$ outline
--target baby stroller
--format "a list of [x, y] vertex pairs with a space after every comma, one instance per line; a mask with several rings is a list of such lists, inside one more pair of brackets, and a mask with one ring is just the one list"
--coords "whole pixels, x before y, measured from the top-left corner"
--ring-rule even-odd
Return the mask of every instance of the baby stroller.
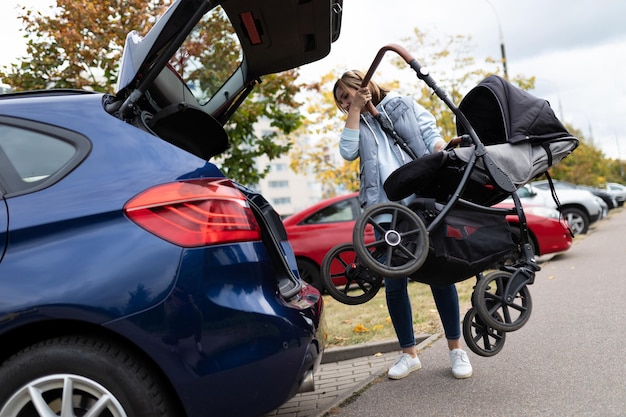
[[[394, 171], [384, 184], [385, 193], [393, 201], [416, 197], [407, 205], [390, 202], [369, 206], [357, 220], [353, 234], [353, 242], [335, 247], [326, 255], [322, 267], [322, 275], [330, 296], [346, 304], [359, 304], [370, 300], [382, 286], [383, 278], [408, 278], [431, 285], [445, 285], [477, 277], [471, 300], [472, 306], [463, 319], [463, 334], [469, 349], [482, 356], [493, 356], [502, 349], [506, 333], [520, 329], [529, 319], [533, 307], [528, 286], [533, 284], [536, 271], [540, 271], [530, 244], [524, 211], [515, 190], [541, 175], [568, 155], [578, 146], [578, 140], [570, 134], [556, 117], [547, 101], [535, 97], [497, 76], [489, 76], [470, 91], [457, 107], [423, 67], [402, 47], [392, 44], [380, 49], [362, 84], [366, 86], [384, 54], [390, 50], [399, 54], [456, 116], [458, 139], [450, 143], [444, 151], [415, 159]], [[392, 138], [411, 155], [410, 150], [388, 120], [382, 117], [370, 103], [368, 109]], [[513, 235], [505, 217], [512, 214], [519, 217], [520, 236]], [[515, 206], [510, 209], [490, 207], [510, 196]], [[346, 286], [340, 290], [332, 282], [338, 277], [346, 279]], [[371, 238], [373, 228], [376, 238]]]

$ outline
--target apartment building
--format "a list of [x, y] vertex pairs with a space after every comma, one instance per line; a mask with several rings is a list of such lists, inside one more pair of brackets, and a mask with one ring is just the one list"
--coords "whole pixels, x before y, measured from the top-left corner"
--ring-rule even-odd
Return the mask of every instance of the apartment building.
[[318, 202], [322, 199], [322, 187], [312, 174], [307, 175], [297, 174], [290, 168], [290, 160], [289, 156], [285, 155], [270, 162], [267, 157], [262, 157], [257, 160], [257, 167], [261, 170], [270, 164], [270, 169], [268, 175], [254, 188], [261, 192], [265, 198], [269, 201], [281, 217], [285, 217], [312, 205]]

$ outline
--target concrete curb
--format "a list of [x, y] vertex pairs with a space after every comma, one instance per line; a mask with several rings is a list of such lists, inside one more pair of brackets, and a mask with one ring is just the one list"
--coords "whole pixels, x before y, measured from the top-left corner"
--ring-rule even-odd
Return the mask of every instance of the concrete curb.
[[[384, 353], [401, 350], [399, 345], [397, 339], [392, 339], [383, 341], [363, 343], [363, 344], [326, 349], [323, 354], [321, 364], [330, 363], [353, 359], [360, 357], [364, 357], [380, 353]], [[432, 336], [429, 334], [421, 334], [415, 336], [418, 347], [423, 342]]]

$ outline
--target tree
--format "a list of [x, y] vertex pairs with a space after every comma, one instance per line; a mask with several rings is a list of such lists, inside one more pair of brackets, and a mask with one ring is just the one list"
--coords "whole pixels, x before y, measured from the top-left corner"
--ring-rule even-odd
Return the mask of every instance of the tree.
[[[22, 8], [21, 17], [27, 42], [27, 53], [18, 62], [0, 70], [0, 79], [17, 91], [52, 88], [76, 88], [110, 93], [114, 91], [126, 34], [135, 29], [143, 36], [171, 2], [171, 0], [103, 0], [93, 1], [57, 0], [56, 5], [46, 14]], [[272, 159], [284, 154], [292, 144], [285, 136], [300, 126], [301, 116], [298, 110], [300, 104], [295, 98], [302, 86], [296, 82], [299, 70], [295, 69], [283, 73], [266, 76], [225, 127], [229, 135], [230, 148], [220, 156], [221, 167], [226, 175], [244, 184], [256, 184], [266, 174], [255, 169], [255, 158], [260, 155], [266, 155]], [[180, 73], [197, 81], [202, 91], [215, 91], [240, 61], [240, 52], [231, 27], [224, 13], [218, 12], [209, 14], [194, 31], [171, 63]], [[253, 127], [261, 119], [268, 119], [276, 131], [258, 138]], [[187, 58], [194, 55], [195, 60]]]
[[359, 189], [359, 167], [358, 160], [350, 162], [344, 160], [337, 155], [337, 135], [341, 132], [343, 121], [335, 104], [332, 91], [332, 84], [340, 75], [333, 71], [322, 77], [319, 82], [308, 84], [304, 99], [307, 105], [302, 108], [305, 115], [301, 127], [294, 135], [295, 139], [290, 151], [292, 171], [299, 173], [313, 173], [322, 184], [322, 197], [326, 198], [335, 195], [338, 189], [344, 191], [354, 191]]
[[170, 2], [137, 0], [125, 0], [122, 5], [119, 0], [82, 1], [66, 0], [57, 0], [56, 7], [51, 7], [49, 13], [36, 12], [23, 7], [20, 19], [24, 25], [25, 39], [27, 39], [27, 54], [9, 68], [0, 71], [0, 77], [16, 91], [51, 88], [69, 88], [90, 89], [95, 91], [110, 92], [116, 81], [117, 71], [126, 35], [130, 30], [149, 28]]

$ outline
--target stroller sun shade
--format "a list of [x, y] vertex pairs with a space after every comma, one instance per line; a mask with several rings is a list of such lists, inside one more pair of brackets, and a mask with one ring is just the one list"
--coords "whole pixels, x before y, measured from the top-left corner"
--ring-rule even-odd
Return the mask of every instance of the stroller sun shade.
[[[459, 108], [469, 121], [485, 146], [507, 142], [513, 144], [524, 141], [540, 142], [561, 137], [572, 137], [555, 115], [548, 101], [536, 97], [513, 85], [502, 77], [493, 75], [486, 78], [470, 91], [460, 103]], [[457, 122], [457, 131], [459, 136], [468, 133], [464, 125]]]
[[[547, 101], [536, 97], [498, 76], [493, 75], [486, 78], [468, 93], [459, 105], [459, 109], [465, 116], [495, 162], [506, 171], [514, 185], [518, 188], [544, 173], [572, 152], [579, 144], [578, 139], [572, 136], [558, 119]], [[456, 157], [467, 162], [473, 152], [473, 147], [453, 149]], [[457, 122], [457, 131], [459, 135], [467, 134], [466, 127]], [[478, 167], [484, 168], [479, 160]]]

